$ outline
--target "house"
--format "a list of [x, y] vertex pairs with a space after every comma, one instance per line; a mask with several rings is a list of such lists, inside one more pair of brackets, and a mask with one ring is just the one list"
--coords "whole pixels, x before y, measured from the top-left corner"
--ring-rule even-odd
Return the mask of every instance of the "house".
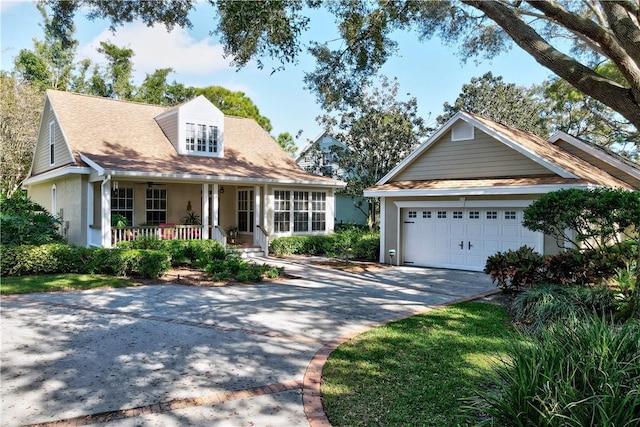
[[[381, 244], [380, 261], [401, 265], [423, 266], [481, 271], [489, 255], [527, 245], [539, 252], [549, 254], [559, 252], [559, 243], [553, 238], [522, 227], [523, 209], [543, 194], [561, 189], [606, 187], [636, 190], [640, 189], [640, 168], [636, 164], [563, 133], [557, 133], [547, 141], [533, 134], [472, 114], [460, 112], [379, 181], [376, 185], [365, 190], [364, 196], [381, 198]], [[396, 251], [392, 258], [389, 251]]]
[[[326, 131], [315, 138], [302, 148], [296, 160], [299, 165], [306, 170], [317, 175], [331, 177], [345, 178], [345, 171], [339, 167], [337, 162], [339, 154], [336, 149], [348, 150], [348, 147], [337, 140]], [[335, 197], [336, 224], [358, 224], [365, 225], [367, 221], [367, 201], [362, 197], [348, 195], [338, 192]]]
[[[62, 219], [63, 231], [69, 242], [77, 245], [111, 247], [119, 240], [147, 236], [187, 239], [215, 239], [225, 244], [229, 229], [238, 230], [238, 240], [268, 249], [268, 236], [286, 236], [296, 234], [324, 234], [333, 232], [335, 211], [334, 192], [346, 185], [332, 178], [315, 176], [301, 169], [278, 144], [252, 119], [226, 116], [202, 95], [172, 108], [50, 90], [46, 95], [31, 171], [23, 184], [31, 198]], [[127, 227], [112, 227], [112, 218], [126, 218]]]

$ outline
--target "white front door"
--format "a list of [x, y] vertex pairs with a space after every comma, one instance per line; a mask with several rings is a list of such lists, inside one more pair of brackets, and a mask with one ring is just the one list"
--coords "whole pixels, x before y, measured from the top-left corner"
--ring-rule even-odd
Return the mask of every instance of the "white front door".
[[534, 247], [537, 251], [542, 252], [542, 234], [530, 231], [522, 226], [522, 208], [409, 208], [402, 211], [403, 228], [402, 239], [403, 243], [402, 260], [405, 265], [423, 266], [482, 271], [488, 257], [499, 251], [503, 252], [510, 249], [517, 249], [524, 245]]

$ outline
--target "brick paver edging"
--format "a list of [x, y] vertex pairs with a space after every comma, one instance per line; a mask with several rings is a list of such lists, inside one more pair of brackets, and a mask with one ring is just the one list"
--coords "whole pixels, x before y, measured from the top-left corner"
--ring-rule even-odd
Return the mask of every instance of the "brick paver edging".
[[302, 396], [305, 415], [311, 427], [332, 427], [324, 411], [321, 392], [322, 376], [323, 367], [332, 352], [341, 344], [371, 329], [396, 321], [402, 320], [412, 316], [421, 314], [455, 304], [474, 300], [492, 295], [501, 291], [497, 289], [469, 297], [460, 298], [447, 303], [441, 304], [400, 316], [375, 323], [351, 334], [346, 335], [326, 344], [316, 353], [306, 369], [302, 385]]

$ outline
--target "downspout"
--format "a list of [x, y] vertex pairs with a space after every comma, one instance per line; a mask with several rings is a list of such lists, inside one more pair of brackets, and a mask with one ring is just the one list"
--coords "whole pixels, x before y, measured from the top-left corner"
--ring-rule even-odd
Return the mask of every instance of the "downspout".
[[[100, 205], [101, 215], [101, 246], [107, 248], [111, 248], [111, 233], [110, 196], [110, 191], [111, 175], [107, 175], [102, 181], [101, 186], [101, 201]], [[105, 191], [105, 184], [107, 187], [107, 191]]]

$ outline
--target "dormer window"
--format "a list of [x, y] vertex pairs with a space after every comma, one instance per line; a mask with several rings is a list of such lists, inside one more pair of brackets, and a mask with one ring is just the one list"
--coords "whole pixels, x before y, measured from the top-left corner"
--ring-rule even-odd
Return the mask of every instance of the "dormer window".
[[217, 126], [208, 126], [204, 124], [186, 123], [186, 151], [202, 153], [218, 153], [218, 130]]

